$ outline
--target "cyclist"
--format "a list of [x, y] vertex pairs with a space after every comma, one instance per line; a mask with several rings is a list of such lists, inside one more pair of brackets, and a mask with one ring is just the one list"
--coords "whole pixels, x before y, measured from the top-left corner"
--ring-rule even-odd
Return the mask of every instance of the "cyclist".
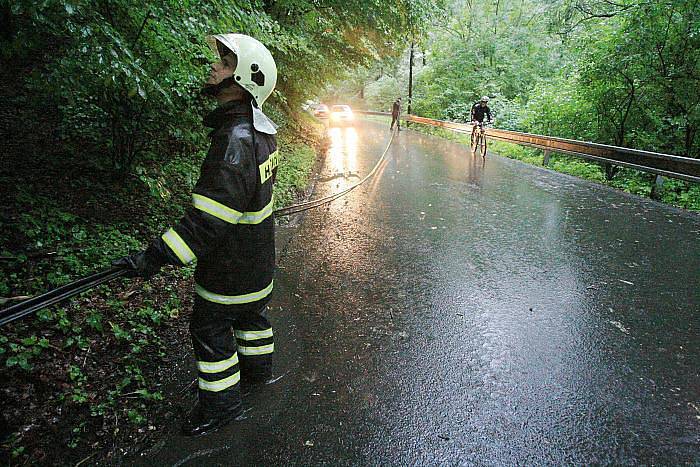
[[[471, 117], [472, 125], [472, 135], [471, 140], [473, 146], [477, 134], [477, 130], [483, 131], [484, 121], [484, 117], [488, 117], [487, 123], [491, 123], [491, 110], [488, 105], [489, 100], [489, 96], [484, 96], [472, 105]], [[483, 142], [483, 151], [482, 157], [486, 158], [486, 139]], [[472, 147], [472, 151], [474, 151], [475, 147]]]
[[470, 118], [473, 126], [472, 139], [474, 138], [476, 130], [479, 126], [483, 124], [484, 119], [485, 115], [488, 118], [487, 123], [492, 123], [492, 118], [490, 108], [488, 107], [489, 97], [484, 95], [480, 100], [474, 103], [471, 109], [471, 114]]

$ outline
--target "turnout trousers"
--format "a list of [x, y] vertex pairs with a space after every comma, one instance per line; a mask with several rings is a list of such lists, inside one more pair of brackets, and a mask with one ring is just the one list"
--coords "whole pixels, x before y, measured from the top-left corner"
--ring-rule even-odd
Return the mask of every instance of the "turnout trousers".
[[198, 368], [198, 391], [200, 403], [204, 408], [214, 410], [233, 407], [241, 403], [240, 381], [252, 384], [268, 380], [272, 375], [272, 358], [274, 347], [272, 326], [266, 317], [267, 299], [251, 303], [234, 305], [226, 305], [210, 302], [196, 294], [190, 326], [191, 336]]

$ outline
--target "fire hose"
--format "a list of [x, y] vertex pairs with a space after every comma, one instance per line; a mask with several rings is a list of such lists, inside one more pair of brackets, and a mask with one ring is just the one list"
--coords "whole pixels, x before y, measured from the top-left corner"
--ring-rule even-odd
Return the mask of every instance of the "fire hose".
[[[88, 290], [109, 282], [127, 274], [128, 270], [120, 268], [111, 268], [88, 276], [28, 299], [4, 309], [0, 310], [0, 327], [19, 319], [32, 314], [46, 307], [56, 304]], [[273, 213], [277, 217], [286, 216], [312, 209], [325, 205], [348, 194], [374, 176], [381, 165], [386, 159], [387, 154], [396, 133], [394, 129], [385, 149], [376, 164], [366, 176], [352, 185], [340, 191], [327, 196], [278, 209]]]

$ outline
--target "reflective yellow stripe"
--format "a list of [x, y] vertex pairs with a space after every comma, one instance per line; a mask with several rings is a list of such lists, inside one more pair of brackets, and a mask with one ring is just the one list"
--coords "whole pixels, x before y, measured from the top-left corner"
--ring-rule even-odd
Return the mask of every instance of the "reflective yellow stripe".
[[269, 329], [257, 331], [247, 331], [235, 330], [235, 337], [249, 341], [273, 337], [273, 331], [271, 327]]
[[206, 381], [200, 377], [198, 380], [198, 385], [200, 389], [208, 391], [217, 392], [224, 390], [236, 384], [240, 381], [240, 372], [237, 372], [232, 375], [226, 378], [216, 381]]
[[262, 210], [254, 212], [244, 212], [237, 223], [244, 224], [258, 224], [265, 220], [271, 215], [273, 211], [274, 197], [272, 197], [270, 203], [265, 206]]
[[269, 344], [269, 345], [254, 347], [248, 347], [238, 346], [238, 352], [242, 355], [248, 355], [246, 356], [254, 355], [258, 355], [269, 354], [274, 352], [274, 344]]
[[216, 294], [205, 289], [198, 284], [196, 284], [196, 293], [201, 297], [208, 301], [225, 305], [230, 305], [250, 303], [265, 298], [272, 292], [274, 281], [272, 281], [266, 288], [260, 291], [254, 292], [248, 294], [232, 296]]
[[265, 183], [272, 176], [274, 168], [278, 167], [279, 161], [278, 150], [269, 155], [266, 161], [259, 165], [259, 170], [260, 174], [261, 184]]
[[259, 224], [271, 215], [273, 211], [274, 197], [261, 211], [244, 212], [242, 213], [204, 196], [194, 193], [193, 195], [193, 203], [194, 207], [222, 220], [234, 224], [240, 223], [245, 224]]
[[237, 353], [234, 353], [233, 356], [225, 360], [215, 362], [211, 362], [197, 361], [197, 366], [199, 371], [205, 373], [215, 373], [224, 371], [230, 368], [239, 362]]
[[183, 264], [187, 264], [196, 259], [196, 256], [190, 248], [174, 229], [171, 228], [162, 235], [163, 240], [170, 248], [180, 260]]
[[216, 201], [196, 193], [192, 193], [194, 207], [222, 220], [234, 224], [236, 224], [243, 214], [240, 212], [230, 208]]

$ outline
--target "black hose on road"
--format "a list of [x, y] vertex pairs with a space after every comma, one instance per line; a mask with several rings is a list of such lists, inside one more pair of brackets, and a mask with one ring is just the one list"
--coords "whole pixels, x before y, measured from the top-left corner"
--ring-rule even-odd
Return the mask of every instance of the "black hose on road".
[[384, 161], [397, 130], [393, 130], [389, 141], [385, 149], [377, 162], [370, 172], [365, 177], [349, 187], [336, 193], [317, 199], [282, 208], [275, 211], [275, 216], [285, 216], [322, 206], [331, 202], [347, 194], [364, 183], [374, 175], [383, 161]]

